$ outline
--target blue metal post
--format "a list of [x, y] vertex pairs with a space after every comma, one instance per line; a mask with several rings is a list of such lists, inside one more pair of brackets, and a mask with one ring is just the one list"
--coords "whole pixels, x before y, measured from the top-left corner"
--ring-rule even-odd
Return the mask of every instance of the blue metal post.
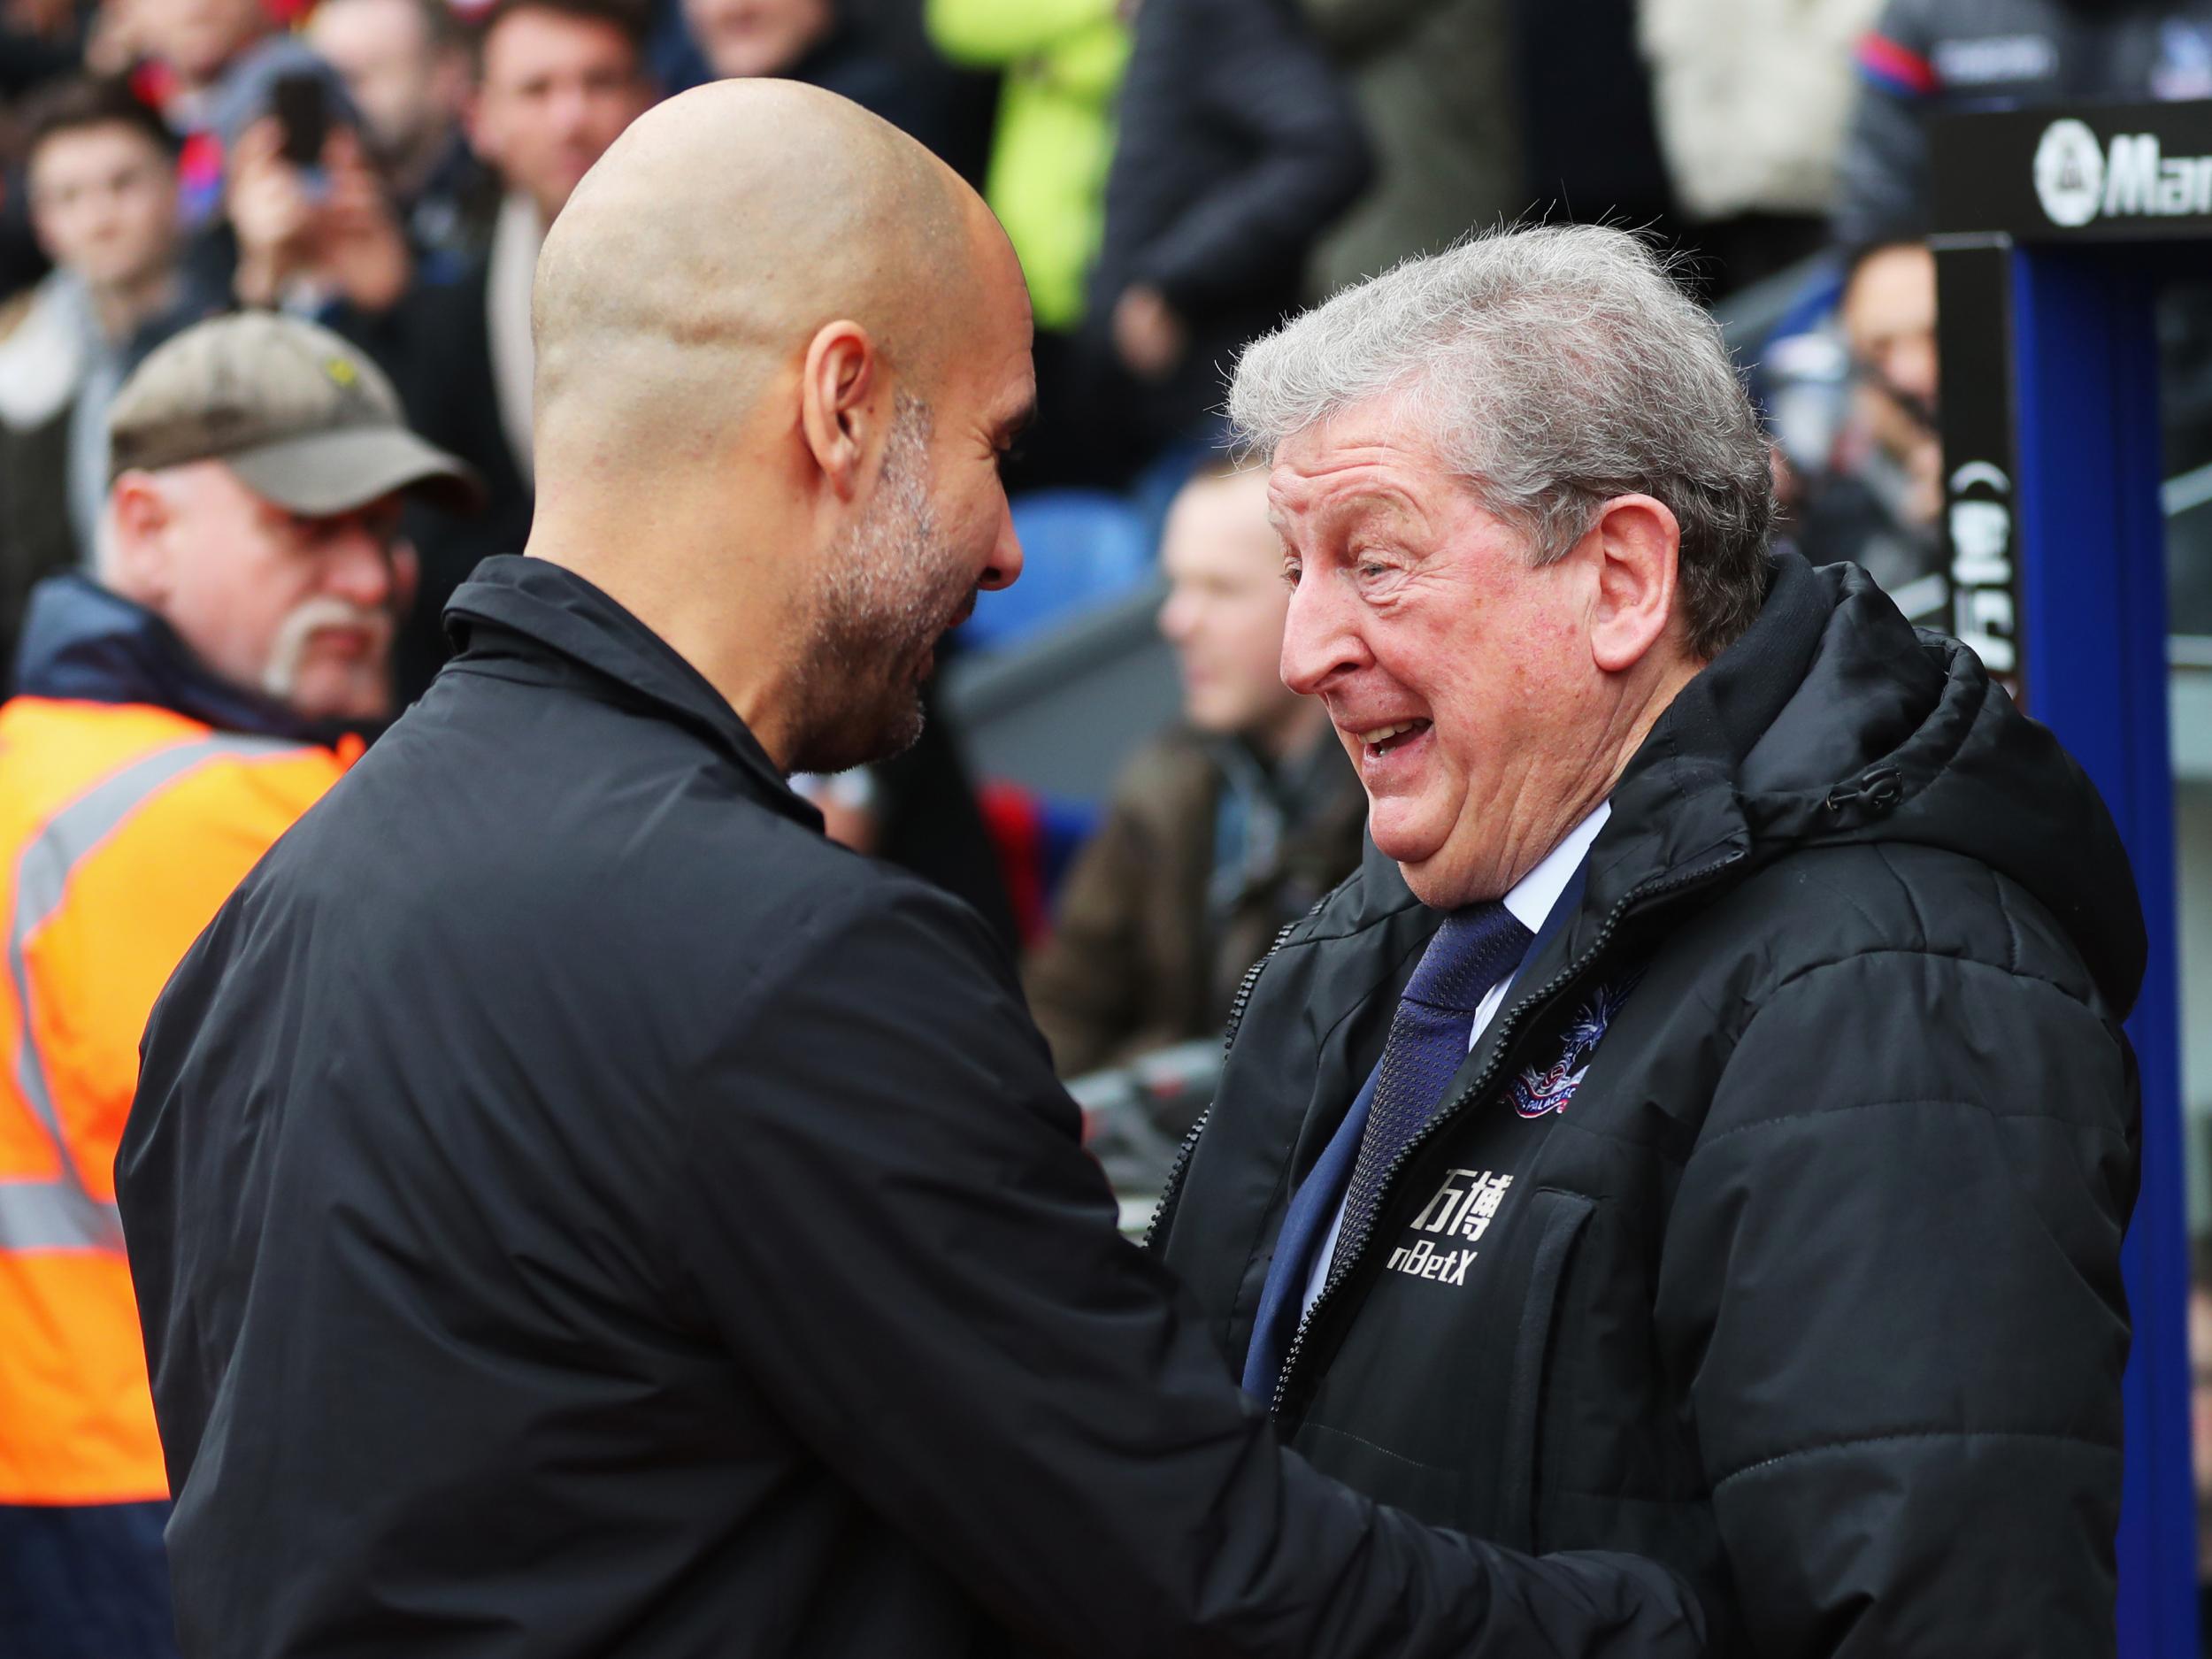
[[2140, 254], [2043, 248], [2011, 253], [2022, 639], [2031, 711], [2051, 726], [2102, 791], [2130, 849], [2149, 931], [2149, 962], [2143, 992], [2128, 1026], [2140, 1062], [2143, 1102], [2142, 1182], [2124, 1258], [2135, 1342], [2126, 1381], [2125, 1491], [2120, 1535], [2119, 1650], [2124, 1659], [2196, 1659], [2196, 1521], [2190, 1451], [2189, 1374], [2185, 1339], [2186, 1257], [2171, 768], [2168, 733], [2164, 557], [2158, 491], [2162, 465], [2152, 284]]

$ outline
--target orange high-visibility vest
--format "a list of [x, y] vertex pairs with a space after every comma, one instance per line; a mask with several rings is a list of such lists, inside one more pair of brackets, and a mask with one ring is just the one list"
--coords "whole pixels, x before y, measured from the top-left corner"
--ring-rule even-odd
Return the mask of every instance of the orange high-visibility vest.
[[135, 1307], [115, 1203], [113, 1164], [136, 1081], [140, 1036], [165, 979], [233, 889], [280, 835], [339, 778], [350, 758], [315, 746], [223, 733], [164, 709], [18, 697], [0, 705], [0, 1504], [83, 1505], [158, 1500], [168, 1495]]

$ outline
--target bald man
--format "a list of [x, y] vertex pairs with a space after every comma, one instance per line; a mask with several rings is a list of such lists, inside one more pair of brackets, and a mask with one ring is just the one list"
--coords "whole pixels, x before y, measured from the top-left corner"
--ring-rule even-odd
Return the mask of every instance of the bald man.
[[1412, 1526], [1286, 1456], [1155, 1263], [1127, 1245], [1002, 953], [964, 906], [829, 842], [783, 778], [881, 757], [913, 738], [933, 645], [973, 601], [1020, 570], [995, 465], [1032, 400], [1027, 306], [1009, 244], [976, 198], [910, 142], [835, 98], [776, 83], [727, 82], [686, 96], [641, 120], [589, 176], [549, 238], [537, 278], [539, 511], [528, 556], [488, 563], [448, 611], [461, 653], [421, 701], [249, 879], [174, 978], [150, 1028], [119, 1187], [176, 1507], [169, 1535], [180, 1635], [188, 1655], [1499, 1655], [1502, 1609], [1540, 1604], [1598, 1654], [1693, 1654], [1701, 1620], [1660, 1568], [1632, 1601], [1585, 1559], [1527, 1557]]

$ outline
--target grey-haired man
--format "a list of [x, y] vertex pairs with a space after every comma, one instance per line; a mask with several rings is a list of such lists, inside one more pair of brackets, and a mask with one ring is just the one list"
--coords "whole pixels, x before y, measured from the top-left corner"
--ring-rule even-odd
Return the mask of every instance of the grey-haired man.
[[1717, 1654], [2076, 1655], [2111, 1651], [2126, 1315], [2117, 1255], [2135, 1191], [2137, 1084], [2121, 1022], [2140, 984], [2145, 940], [2129, 864], [2094, 789], [1956, 643], [1915, 634], [1863, 572], [1771, 553], [1767, 447], [1714, 329], [1634, 238], [1604, 228], [1544, 228], [1484, 238], [1355, 288], [1252, 348], [1238, 368], [1232, 412], [1273, 463], [1272, 497], [1294, 589], [1281, 664], [1289, 686], [1323, 699], [1369, 791], [1373, 849], [1362, 872], [1284, 937], [1245, 986], [1219, 1099], [1164, 1204], [1155, 1238], [1200, 1298], [1229, 1364], [1316, 1465], [1423, 1517], [1522, 1551], [1605, 1550], [1664, 1564], [1695, 1592]]

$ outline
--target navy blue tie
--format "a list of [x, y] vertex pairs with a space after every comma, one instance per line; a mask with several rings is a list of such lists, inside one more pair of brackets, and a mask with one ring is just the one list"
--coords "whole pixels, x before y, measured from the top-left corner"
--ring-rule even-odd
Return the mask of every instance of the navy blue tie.
[[1445, 1091], [1467, 1056], [1474, 1017], [1486, 994], [1517, 968], [1534, 935], [1499, 902], [1492, 900], [1448, 914], [1417, 966], [1396, 1009], [1385, 1048], [1371, 1106], [1347, 1193], [1340, 1237], [1339, 1256], [1348, 1259], [1367, 1237], [1387, 1171], [1441, 1106]]

